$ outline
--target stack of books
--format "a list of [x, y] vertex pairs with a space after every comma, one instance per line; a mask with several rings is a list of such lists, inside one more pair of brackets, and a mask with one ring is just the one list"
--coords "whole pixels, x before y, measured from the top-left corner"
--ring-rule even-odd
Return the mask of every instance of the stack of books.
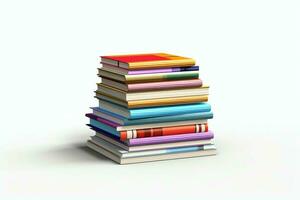
[[101, 61], [102, 67], [98, 69], [98, 74], [101, 79], [101, 83], [96, 84], [98, 86], [95, 97], [99, 100], [99, 107], [92, 107], [92, 113], [85, 114], [90, 120], [89, 127], [97, 133], [86, 142], [88, 147], [121, 164], [125, 164], [152, 161], [194, 157], [212, 155], [216, 155], [216, 148], [213, 142], [213, 133], [208, 127], [207, 120], [213, 118], [210, 104], [207, 103], [209, 88], [207, 85], [203, 85], [202, 81], [199, 77], [199, 66], [195, 66], [195, 60], [190, 58], [162, 53], [155, 53], [153, 54], [140, 54], [105, 56], [101, 56]]

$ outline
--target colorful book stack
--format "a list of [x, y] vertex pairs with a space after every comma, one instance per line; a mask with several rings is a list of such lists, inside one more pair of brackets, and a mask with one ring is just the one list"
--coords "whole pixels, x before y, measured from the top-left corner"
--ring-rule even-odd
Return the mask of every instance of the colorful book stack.
[[164, 53], [156, 53], [152, 54], [142, 54], [107, 56], [102, 56], [101, 61], [102, 67], [98, 69], [98, 74], [101, 78], [103, 82], [97, 84], [98, 86], [95, 97], [99, 100], [99, 107], [92, 107], [92, 113], [85, 114], [90, 120], [89, 127], [97, 133], [86, 142], [88, 147], [121, 164], [125, 164], [152, 161], [212, 155], [216, 155], [216, 149], [212, 140], [214, 136], [212, 131], [209, 130], [207, 120], [213, 117], [211, 110], [211, 106], [207, 103], [209, 86], [202, 85], [202, 81], [199, 77], [199, 68], [193, 59]]

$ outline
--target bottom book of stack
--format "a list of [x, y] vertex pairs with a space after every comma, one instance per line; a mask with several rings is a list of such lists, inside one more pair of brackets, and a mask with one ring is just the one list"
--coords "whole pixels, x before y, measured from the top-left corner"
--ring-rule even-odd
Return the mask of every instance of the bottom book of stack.
[[95, 127], [90, 127], [96, 131], [96, 135], [91, 137], [91, 139], [87, 141], [87, 146], [96, 151], [120, 164], [125, 164], [145, 162], [154, 161], [194, 157], [203, 156], [216, 155], [216, 148], [213, 142], [213, 134], [211, 131], [199, 133], [195, 133], [163, 136], [140, 138], [129, 139], [125, 141], [121, 141], [110, 134], [98, 129]]

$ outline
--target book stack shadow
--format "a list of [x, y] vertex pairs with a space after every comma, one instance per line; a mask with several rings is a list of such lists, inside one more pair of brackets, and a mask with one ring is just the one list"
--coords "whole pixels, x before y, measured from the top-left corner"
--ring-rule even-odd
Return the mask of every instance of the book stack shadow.
[[101, 83], [97, 83], [97, 89], [95, 95], [99, 102], [99, 106], [91, 108], [92, 112], [85, 115], [89, 118], [89, 128], [96, 132], [87, 142], [87, 146], [107, 157], [120, 164], [124, 164], [194, 157], [216, 155], [216, 148], [213, 141], [214, 135], [208, 125], [208, 119], [214, 118], [210, 104], [207, 103], [208, 99], [209, 86], [203, 84], [202, 79], [199, 78], [199, 66], [195, 65], [195, 60], [190, 58], [162, 53], [155, 53], [153, 54], [137, 54], [127, 55], [105, 56], [101, 57], [101, 66], [98, 70], [98, 76], [101, 77]]

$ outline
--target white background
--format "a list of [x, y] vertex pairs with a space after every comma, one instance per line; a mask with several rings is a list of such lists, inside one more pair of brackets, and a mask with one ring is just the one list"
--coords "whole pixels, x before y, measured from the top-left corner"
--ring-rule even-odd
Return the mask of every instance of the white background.
[[[297, 199], [299, 184], [299, 139], [300, 130], [299, 125], [300, 97], [299, 92], [300, 54], [299, 1], [195, 1], [50, 1], [0, 1], [0, 40], [1, 94], [0, 183], [0, 199], [51, 199], [55, 198], [90, 199], [198, 199], [202, 198], [243, 199], [263, 198], [270, 199]], [[146, 52], [166, 52], [195, 58], [201, 67], [201, 77], [211, 85], [211, 102], [215, 116], [211, 123], [211, 128], [215, 131], [216, 141], [219, 152], [218, 156], [121, 166], [88, 150], [83, 144], [93, 133], [84, 125], [88, 121], [84, 116], [90, 106], [98, 105], [93, 95], [98, 79], [96, 75], [100, 55], [127, 53], [144, 53]]]

